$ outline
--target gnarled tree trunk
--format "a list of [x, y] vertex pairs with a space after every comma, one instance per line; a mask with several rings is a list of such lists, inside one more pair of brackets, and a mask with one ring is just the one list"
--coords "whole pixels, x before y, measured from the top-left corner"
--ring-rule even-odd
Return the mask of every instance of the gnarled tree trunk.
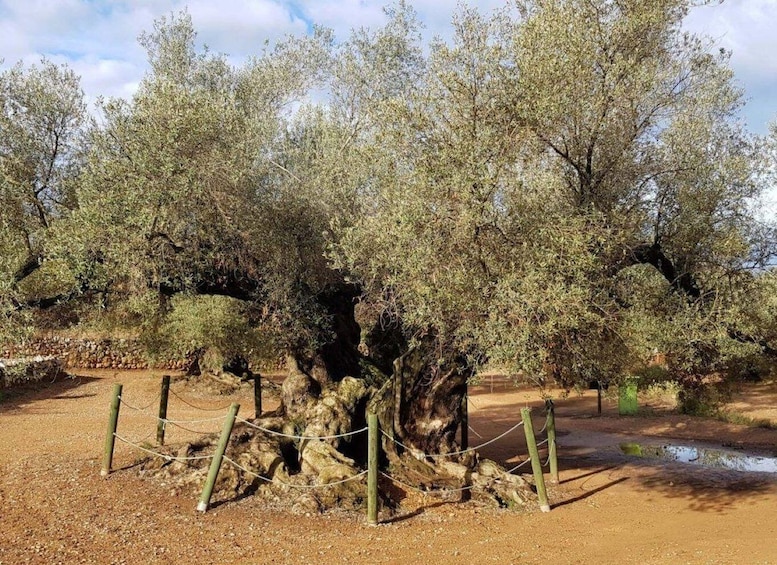
[[[461, 423], [461, 405], [470, 372], [463, 362], [439, 367], [432, 339], [408, 351], [403, 341], [399, 344], [384, 343], [383, 352], [406, 349], [394, 362], [391, 376], [378, 369], [387, 366], [385, 358], [374, 363], [358, 351], [360, 329], [354, 318], [354, 294], [346, 288], [322, 298], [334, 322], [335, 338], [310, 358], [288, 357], [288, 374], [281, 387], [279, 409], [251, 421], [268, 432], [242, 423], [236, 427], [227, 456], [252, 473], [224, 464], [215, 491], [227, 499], [255, 493], [284, 499], [294, 508], [307, 511], [333, 506], [359, 508], [366, 498], [366, 480], [359, 476], [366, 468], [366, 433], [348, 435], [365, 427], [367, 410], [377, 412], [383, 433], [383, 468], [402, 483], [424, 490], [450, 489], [454, 495], [470, 489], [474, 497], [512, 507], [522, 505], [533, 497], [529, 485], [491, 461], [481, 461], [475, 452], [461, 453], [456, 439]], [[179, 485], [200, 483], [206, 462], [195, 460], [168, 465], [151, 462], [147, 467], [166, 475], [184, 475]], [[179, 454], [196, 455], [210, 452], [216, 440], [215, 435], [179, 449]], [[385, 509], [395, 505], [388, 494], [404, 488], [381, 478], [381, 492]], [[320, 486], [311, 497], [311, 491], [299, 487]]]

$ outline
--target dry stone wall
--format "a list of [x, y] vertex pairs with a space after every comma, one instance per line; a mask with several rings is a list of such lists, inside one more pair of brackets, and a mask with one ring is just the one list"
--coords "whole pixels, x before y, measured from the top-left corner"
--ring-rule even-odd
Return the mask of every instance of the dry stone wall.
[[60, 337], [35, 338], [27, 343], [4, 347], [0, 352], [0, 357], [7, 359], [12, 358], [41, 356], [59, 358], [65, 368], [141, 369], [156, 368], [174, 370], [185, 370], [192, 361], [185, 359], [170, 359], [151, 365], [143, 354], [143, 349], [137, 341], [130, 339], [104, 339], [96, 340]]

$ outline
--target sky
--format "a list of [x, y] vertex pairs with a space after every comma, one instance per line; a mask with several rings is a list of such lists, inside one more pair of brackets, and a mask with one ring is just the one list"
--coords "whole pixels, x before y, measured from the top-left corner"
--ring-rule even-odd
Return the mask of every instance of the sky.
[[[384, 21], [382, 0], [0, 0], [0, 57], [4, 69], [21, 60], [26, 64], [36, 63], [44, 56], [56, 62], [66, 63], [81, 76], [83, 88], [91, 102], [98, 96], [130, 98], [146, 70], [145, 53], [136, 41], [140, 33], [151, 30], [155, 19], [188, 9], [200, 40], [214, 51], [227, 54], [237, 65], [249, 55], [260, 53], [264, 43], [286, 35], [307, 33], [314, 23], [333, 29], [337, 38], [346, 38], [352, 28], [380, 26]], [[695, 8], [685, 24], [689, 30], [709, 35], [721, 46], [732, 51], [732, 67], [747, 99], [743, 117], [753, 133], [763, 134], [777, 115], [777, 35], [777, 0], [712, 0], [712, 4]], [[425, 26], [425, 36], [450, 37], [449, 23], [457, 5], [456, 0], [410, 0]], [[505, 0], [472, 0], [468, 2], [486, 12], [504, 5]]]

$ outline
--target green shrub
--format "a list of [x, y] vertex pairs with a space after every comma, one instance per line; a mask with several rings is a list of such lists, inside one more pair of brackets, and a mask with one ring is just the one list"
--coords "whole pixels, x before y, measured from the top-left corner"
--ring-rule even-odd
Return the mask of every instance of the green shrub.
[[654, 382], [642, 387], [640, 393], [646, 400], [660, 403], [670, 405], [675, 408], [678, 406], [679, 394], [682, 389], [681, 385], [676, 380], [663, 380], [665, 381]]
[[724, 386], [718, 384], [697, 381], [683, 383], [678, 393], [678, 407], [681, 413], [689, 415], [710, 417], [714, 417], [718, 415], [722, 404], [726, 402], [730, 395], [730, 391]]
[[182, 357], [195, 351], [203, 351], [200, 361], [201, 368], [207, 370], [220, 371], [224, 360], [239, 355], [257, 363], [274, 355], [274, 345], [265, 334], [251, 325], [245, 304], [237, 300], [221, 296], [187, 296], [182, 295], [172, 298], [170, 310], [155, 327], [147, 327], [140, 337], [151, 358]]
[[753, 354], [733, 358], [727, 364], [725, 370], [727, 378], [739, 382], [759, 382], [777, 377], [777, 364], [772, 360], [761, 354]]

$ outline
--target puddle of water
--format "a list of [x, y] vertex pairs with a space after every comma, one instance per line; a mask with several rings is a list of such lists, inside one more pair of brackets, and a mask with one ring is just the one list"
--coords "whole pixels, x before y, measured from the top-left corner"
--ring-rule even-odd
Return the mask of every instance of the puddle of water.
[[620, 448], [627, 455], [649, 458], [658, 458], [673, 461], [746, 472], [756, 472], [777, 473], [777, 458], [763, 457], [722, 450], [678, 445], [667, 445], [661, 446], [643, 445], [636, 443], [621, 443]]

